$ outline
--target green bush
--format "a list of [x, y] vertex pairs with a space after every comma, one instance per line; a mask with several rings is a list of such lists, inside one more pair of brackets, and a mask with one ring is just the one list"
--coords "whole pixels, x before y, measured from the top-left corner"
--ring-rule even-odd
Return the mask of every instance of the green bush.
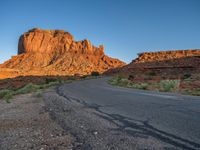
[[0, 98], [4, 99], [7, 103], [10, 103], [10, 100], [13, 96], [13, 91], [12, 90], [4, 89], [6, 90], [1, 90], [0, 93]]
[[[38, 90], [47, 88], [53, 86], [57, 85], [61, 83], [61, 81], [60, 81], [56, 79], [57, 80], [48, 80], [48, 83], [47, 84], [43, 84], [37, 85], [30, 83], [19, 89], [15, 90], [10, 90], [6, 89], [4, 90], [0, 90], [0, 98], [2, 98], [8, 102], [9, 104], [10, 100], [11, 98], [12, 100], [13, 95], [22, 94], [24, 94], [38, 91]], [[42, 92], [38, 92], [38, 97], [42, 95], [39, 94]], [[69, 81], [64, 82], [67, 83], [72, 82], [68, 80]]]
[[35, 85], [31, 83], [28, 84], [21, 88], [17, 90], [16, 90], [14, 94], [24, 94], [32, 92], [34, 92], [40, 87], [37, 85]]
[[6, 89], [4, 90], [0, 90], [0, 98], [5, 98], [3, 97], [12, 91], [10, 90]]
[[183, 79], [189, 79], [192, 75], [189, 73], [187, 73], [183, 75]]
[[128, 82], [127, 87], [132, 88], [139, 89], [143, 89], [143, 90], [147, 89], [148, 85], [148, 83], [129, 83]]
[[168, 92], [175, 91], [179, 89], [180, 84], [180, 80], [161, 80], [160, 83], [161, 91]]
[[46, 83], [47, 84], [53, 82], [55, 82], [59, 80], [56, 78], [47, 78], [45, 79]]
[[117, 85], [121, 83], [122, 79], [122, 77], [120, 76], [115, 76], [117, 77], [113, 77], [113, 78], [109, 80], [109, 83], [113, 85]]
[[148, 75], [152, 76], [156, 76], [156, 72], [152, 71], [148, 73], [150, 74]]
[[135, 77], [133, 75], [129, 75], [128, 80], [133, 80]]
[[197, 96], [200, 96], [200, 89], [195, 89], [197, 90], [193, 90], [191, 93], [190, 91], [191, 95]]
[[91, 76], [99, 76], [100, 74], [100, 73], [96, 71], [92, 71], [94, 72], [91, 72]]
[[116, 79], [117, 82], [122, 82], [120, 81], [124, 78], [121, 76], [117, 76]]
[[129, 82], [129, 80], [125, 78], [118, 78], [118, 79], [117, 81], [118, 85], [123, 86], [127, 86], [127, 85]]
[[[38, 85], [43, 88], [40, 89], [42, 89], [52, 86], [58, 85], [62, 82], [58, 81], [54, 81], [56, 82], [51, 82], [48, 84], [42, 85]], [[67, 83], [66, 81], [65, 83]]]
[[4, 97], [3, 99], [8, 103], [10, 103], [10, 99], [11, 100], [13, 96], [13, 92], [9, 92], [11, 93], [7, 93]]
[[148, 85], [148, 83], [133, 83], [126, 78], [123, 78], [122, 76], [118, 76], [114, 78], [113, 78], [110, 80], [109, 81], [110, 84], [113, 85], [121, 86], [130, 88], [141, 89], [147, 89]]

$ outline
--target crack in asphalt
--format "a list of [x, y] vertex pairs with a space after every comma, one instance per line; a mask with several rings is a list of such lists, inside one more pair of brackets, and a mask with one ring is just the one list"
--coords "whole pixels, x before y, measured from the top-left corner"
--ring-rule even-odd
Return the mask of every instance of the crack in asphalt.
[[[136, 134], [148, 135], [167, 143], [168, 143], [176, 147], [184, 149], [193, 150], [200, 149], [200, 144], [196, 143], [191, 141], [177, 136], [158, 129], [149, 124], [149, 120], [144, 121], [136, 120], [131, 118], [125, 117], [121, 115], [117, 114], [110, 114], [102, 111], [99, 109], [105, 107], [100, 105], [94, 104], [89, 104], [84, 101], [84, 100], [73, 97], [61, 92], [61, 91], [58, 86], [56, 93], [57, 92], [58, 95], [61, 96], [70, 101], [75, 101], [85, 106], [86, 107], [91, 108], [97, 111], [96, 115], [97, 115], [113, 123], [118, 126], [118, 130], [122, 130], [129, 134], [130, 135], [135, 136]], [[169, 107], [171, 105], [169, 105], [165, 107]], [[119, 123], [119, 122], [122, 124], [121, 126]], [[138, 131], [133, 131], [135, 130], [140, 130]]]

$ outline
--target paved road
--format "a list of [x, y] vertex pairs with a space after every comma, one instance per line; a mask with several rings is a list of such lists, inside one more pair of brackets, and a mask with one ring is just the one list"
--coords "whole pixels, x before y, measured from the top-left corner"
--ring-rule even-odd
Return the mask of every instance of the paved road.
[[114, 119], [119, 121], [123, 125], [123, 129], [124, 129], [131, 134], [137, 131], [140, 131], [151, 136], [178, 147], [182, 149], [200, 149], [200, 97], [190, 96], [185, 96], [176, 94], [162, 93], [147, 91], [116, 87], [107, 84], [105, 77], [101, 79], [80, 81], [69, 84], [64, 85], [59, 88], [59, 92], [68, 97], [72, 97], [97, 110], [100, 112], [110, 116]]

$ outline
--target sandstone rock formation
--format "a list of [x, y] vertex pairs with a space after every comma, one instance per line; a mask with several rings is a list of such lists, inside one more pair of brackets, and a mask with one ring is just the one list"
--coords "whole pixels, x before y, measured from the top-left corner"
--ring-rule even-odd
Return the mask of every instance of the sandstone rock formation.
[[20, 36], [19, 40], [18, 49], [18, 55], [13, 57], [9, 60], [0, 65], [0, 68], [4, 68], [9, 69], [15, 71], [17, 75], [72, 75], [76, 74], [83, 75], [89, 74], [93, 71], [97, 71], [101, 73], [109, 69], [125, 65], [125, 63], [117, 59], [111, 58], [104, 54], [104, 49], [103, 45], [96, 47], [91, 44], [89, 40], [86, 39], [82, 41], [75, 41], [71, 34], [62, 30], [43, 30], [36, 28], [27, 32]]
[[175, 59], [188, 57], [193, 56], [200, 56], [200, 49], [196, 49], [194, 50], [171, 50], [167, 51], [153, 52], [146, 52], [138, 54], [138, 57], [135, 61], [134, 59], [134, 62], [142, 63], [140, 62], [144, 62], [161, 61]]
[[108, 70], [105, 74], [122, 74], [128, 76], [130, 75], [135, 77], [136, 81], [138, 79], [144, 80], [143, 79], [149, 79], [149, 75], [152, 79], [153, 77], [158, 78], [181, 78], [186, 74], [194, 74], [192, 73], [199, 74], [200, 72], [200, 50], [178, 50], [174, 51], [153, 52], [147, 52], [139, 54], [139, 56], [129, 64], [120, 68], [112, 69]]
[[104, 55], [104, 47], [100, 44], [99, 48], [92, 45], [89, 40], [86, 39], [82, 41], [74, 41], [74, 40], [73, 36], [69, 33], [62, 30], [43, 30], [36, 28], [25, 33], [20, 37], [18, 47], [18, 54], [34, 52], [41, 53], [46, 53], [50, 54], [54, 53], [58, 53], [60, 54], [68, 52], [76, 54], [83, 54], [100, 55]]

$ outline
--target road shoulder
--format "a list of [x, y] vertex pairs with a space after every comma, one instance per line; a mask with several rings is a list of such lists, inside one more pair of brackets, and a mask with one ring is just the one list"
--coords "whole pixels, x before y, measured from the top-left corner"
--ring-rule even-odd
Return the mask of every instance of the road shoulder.
[[43, 99], [33, 94], [25, 94], [21, 95], [15, 96], [9, 104], [2, 100], [0, 100], [0, 149], [3, 150], [13, 149], [14, 150], [25, 150], [29, 149], [38, 150], [44, 150], [55, 149], [59, 150], [66, 149], [71, 149], [72, 147], [71, 142], [72, 144], [73, 138], [69, 134], [50, 118], [49, 114], [46, 110]]

